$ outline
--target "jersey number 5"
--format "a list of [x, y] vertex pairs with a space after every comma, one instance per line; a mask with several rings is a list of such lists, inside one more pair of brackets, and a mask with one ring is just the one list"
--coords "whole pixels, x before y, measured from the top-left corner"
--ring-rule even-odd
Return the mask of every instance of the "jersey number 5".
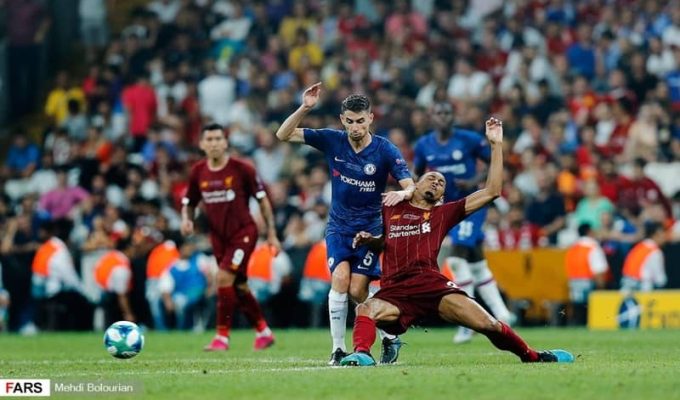
[[365, 256], [363, 260], [363, 264], [368, 267], [369, 266], [372, 264], [374, 254], [370, 251], [368, 251]]

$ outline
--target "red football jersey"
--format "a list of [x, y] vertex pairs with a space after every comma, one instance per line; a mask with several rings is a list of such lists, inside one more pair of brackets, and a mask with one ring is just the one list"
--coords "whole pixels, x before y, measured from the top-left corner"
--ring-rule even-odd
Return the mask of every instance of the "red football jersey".
[[249, 225], [255, 225], [249, 210], [249, 201], [252, 196], [259, 200], [266, 196], [265, 188], [253, 167], [241, 160], [230, 157], [226, 165], [218, 170], [210, 170], [205, 159], [193, 165], [190, 175], [186, 197], [189, 205], [194, 207], [203, 200], [211, 234], [228, 241], [233, 235]]
[[439, 271], [437, 260], [442, 241], [449, 231], [465, 217], [465, 198], [457, 201], [446, 203], [428, 210], [421, 209], [413, 206], [408, 202], [402, 202], [393, 207], [383, 207], [383, 232], [385, 243], [383, 254], [382, 276], [381, 281], [385, 282], [406, 273], [428, 269]]

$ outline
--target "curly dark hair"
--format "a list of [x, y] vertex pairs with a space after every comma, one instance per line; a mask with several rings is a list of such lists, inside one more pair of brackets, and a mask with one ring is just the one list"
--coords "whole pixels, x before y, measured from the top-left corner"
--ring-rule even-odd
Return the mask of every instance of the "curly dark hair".
[[370, 102], [367, 96], [360, 94], [352, 94], [343, 100], [341, 107], [341, 114], [348, 110], [358, 113], [364, 111], [370, 111]]

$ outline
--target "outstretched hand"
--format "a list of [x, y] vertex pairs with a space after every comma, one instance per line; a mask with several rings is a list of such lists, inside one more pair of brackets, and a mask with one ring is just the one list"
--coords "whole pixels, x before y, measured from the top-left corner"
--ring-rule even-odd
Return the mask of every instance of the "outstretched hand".
[[352, 248], [356, 248], [366, 244], [371, 241], [373, 237], [370, 233], [363, 231], [356, 233], [352, 243]]
[[305, 90], [302, 97], [302, 103], [305, 108], [311, 109], [316, 105], [319, 100], [321, 91], [321, 87], [322, 83], [318, 82]]
[[486, 121], [486, 134], [487, 138], [492, 145], [501, 144], [503, 140], [503, 132], [502, 121], [496, 118], [492, 117]]
[[403, 189], [399, 191], [391, 191], [386, 193], [382, 193], [382, 204], [386, 206], [391, 207], [407, 199], [407, 193]]

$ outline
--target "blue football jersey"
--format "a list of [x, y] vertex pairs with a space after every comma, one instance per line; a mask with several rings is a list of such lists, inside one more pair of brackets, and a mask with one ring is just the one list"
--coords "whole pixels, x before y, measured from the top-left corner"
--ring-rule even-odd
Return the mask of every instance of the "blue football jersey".
[[462, 191], [455, 183], [455, 179], [469, 179], [475, 176], [477, 172], [476, 167], [477, 159], [481, 159], [488, 163], [490, 162], [490, 148], [485, 138], [473, 131], [456, 129], [446, 143], [440, 143], [437, 139], [437, 134], [433, 131], [420, 138], [416, 143], [415, 148], [414, 166], [416, 171], [437, 171], [443, 174], [446, 180], [445, 201], [455, 201], [467, 196], [472, 191]]
[[349, 142], [346, 131], [330, 129], [303, 129], [305, 143], [323, 152], [329, 166], [332, 188], [332, 202], [330, 209], [327, 233], [337, 233], [353, 235], [362, 230], [375, 234], [381, 234], [381, 194], [385, 191], [388, 175], [392, 175], [397, 181], [411, 177], [406, 163], [396, 146], [383, 137], [373, 136], [370, 144], [358, 153], [354, 151]]

